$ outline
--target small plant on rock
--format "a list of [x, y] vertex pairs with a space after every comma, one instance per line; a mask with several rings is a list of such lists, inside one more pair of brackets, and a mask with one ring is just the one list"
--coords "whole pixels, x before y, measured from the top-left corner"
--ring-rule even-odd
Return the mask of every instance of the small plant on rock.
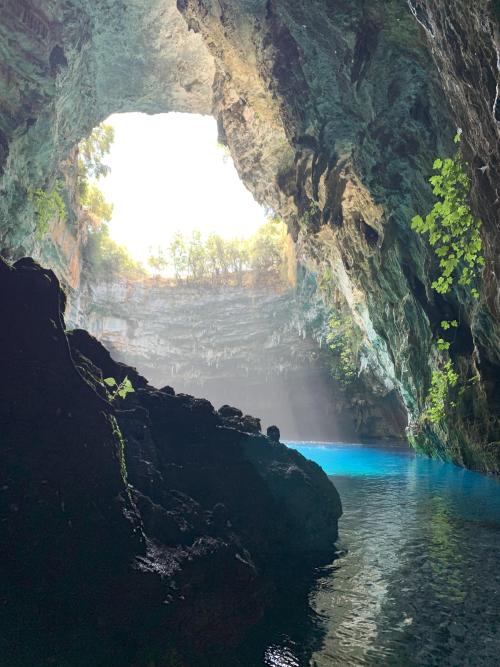
[[131, 382], [126, 375], [122, 382], [118, 384], [115, 378], [111, 377], [105, 378], [103, 381], [106, 389], [108, 401], [112, 402], [118, 397], [124, 399], [129, 393], [133, 393], [135, 391]]
[[455, 407], [455, 403], [449, 398], [450, 392], [457, 384], [458, 380], [458, 376], [453, 367], [451, 360], [448, 359], [441, 369], [433, 371], [429, 393], [427, 398], [428, 406], [423, 414], [423, 418], [434, 424], [438, 423], [442, 420], [446, 413], [447, 409]]
[[[440, 294], [447, 294], [452, 286], [455, 274], [458, 276], [458, 285], [471, 286], [479, 276], [485, 263], [482, 253], [482, 243], [480, 233], [482, 221], [474, 216], [470, 208], [469, 201], [471, 182], [466, 170], [467, 166], [459, 149], [453, 158], [436, 159], [433, 166], [437, 173], [429, 179], [433, 187], [433, 193], [438, 199], [429, 214], [424, 217], [417, 215], [412, 219], [411, 226], [418, 233], [428, 236], [429, 243], [439, 259], [441, 274], [431, 285]], [[479, 294], [476, 287], [472, 286], [471, 293], [474, 298], [478, 298]], [[460, 140], [460, 132], [454, 137], [457, 144]]]
[[61, 181], [56, 181], [52, 190], [48, 192], [40, 188], [30, 190], [28, 194], [30, 200], [34, 203], [37, 219], [36, 218], [35, 234], [39, 239], [43, 238], [48, 232], [50, 227], [50, 221], [57, 220], [65, 221], [67, 214], [66, 207], [61, 195], [63, 185]]
[[[432, 167], [437, 173], [429, 179], [437, 200], [429, 214], [424, 217], [417, 215], [411, 221], [411, 228], [418, 233], [427, 236], [430, 244], [439, 260], [440, 274], [432, 284], [432, 288], [441, 295], [449, 292], [457, 276], [459, 285], [470, 286], [471, 297], [479, 299], [479, 293], [475, 285], [485, 264], [482, 252], [482, 242], [480, 233], [482, 222], [472, 214], [469, 202], [471, 183], [461, 149], [452, 158], [436, 159]], [[458, 375], [453, 366], [451, 359], [447, 359], [438, 370], [433, 371], [430, 388], [427, 397], [427, 408], [422, 415], [423, 419], [435, 424], [444, 418], [447, 408], [456, 406], [449, 398], [450, 391], [458, 384]], [[449, 351], [451, 343], [440, 336], [437, 340], [437, 349], [445, 353]], [[444, 332], [459, 326], [457, 320], [446, 321], [441, 321], [441, 327]], [[454, 138], [455, 143], [459, 144], [461, 137], [460, 130]]]

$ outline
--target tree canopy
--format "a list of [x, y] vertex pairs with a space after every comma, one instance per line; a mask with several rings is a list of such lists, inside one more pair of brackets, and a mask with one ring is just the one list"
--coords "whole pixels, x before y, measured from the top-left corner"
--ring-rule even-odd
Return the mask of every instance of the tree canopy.
[[289, 255], [289, 243], [286, 226], [278, 218], [271, 218], [248, 239], [236, 238], [226, 239], [215, 233], [211, 233], [204, 240], [200, 231], [195, 229], [189, 237], [177, 231], [167, 248], [158, 247], [151, 251], [148, 263], [156, 275], [173, 275], [177, 281], [195, 284], [221, 285], [242, 284], [249, 281], [256, 283], [269, 281], [286, 283], [288, 274], [288, 263], [293, 260]]
[[103, 193], [98, 186], [98, 180], [109, 173], [110, 168], [104, 160], [109, 153], [114, 139], [114, 129], [111, 125], [101, 124], [93, 130], [89, 136], [79, 144], [77, 162], [79, 203], [85, 213], [88, 227], [86, 244], [83, 249], [83, 258], [96, 277], [103, 280], [112, 280], [118, 277], [146, 277], [146, 272], [140, 263], [133, 260], [128, 253], [125, 248], [116, 243], [110, 236], [107, 224], [112, 219], [113, 205], [107, 202]]
[[[178, 282], [211, 285], [246, 285], [260, 283], [286, 284], [294, 272], [295, 260], [285, 224], [275, 217], [271, 217], [249, 239], [237, 238], [226, 239], [215, 233], [210, 233], [205, 239], [198, 229], [187, 236], [177, 231], [166, 248], [160, 245], [150, 248], [147, 264], [155, 276], [173, 278]], [[88, 221], [87, 240], [83, 255], [90, 269], [102, 279], [112, 280], [117, 277], [147, 277], [145, 267], [132, 259], [124, 248], [112, 240], [106, 223], [111, 220], [113, 212], [112, 204], [108, 203], [98, 185], [98, 180], [109, 173], [110, 167], [105, 163], [114, 139], [114, 129], [111, 125], [102, 124], [94, 129], [87, 139], [83, 140], [78, 147], [78, 189], [80, 204]]]
[[88, 215], [89, 221], [93, 227], [98, 227], [104, 222], [108, 222], [112, 219], [113, 205], [106, 201], [104, 195], [96, 183], [99, 179], [110, 173], [110, 167], [105, 163], [105, 158], [109, 154], [114, 138], [114, 128], [106, 124], [101, 124], [95, 128], [90, 135], [79, 144], [77, 165], [78, 175], [78, 191], [80, 204]]

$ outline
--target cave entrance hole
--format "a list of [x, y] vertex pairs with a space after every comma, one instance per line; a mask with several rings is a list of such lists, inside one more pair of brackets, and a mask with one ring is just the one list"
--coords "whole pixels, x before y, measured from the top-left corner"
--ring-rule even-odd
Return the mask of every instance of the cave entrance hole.
[[103, 124], [113, 128], [115, 138], [103, 160], [110, 172], [92, 182], [114, 208], [108, 222], [92, 220], [92, 198], [83, 201], [91, 220], [84, 262], [86, 270], [78, 301], [78, 312], [69, 315], [70, 324], [86, 328], [104, 343], [115, 358], [135, 367], [156, 387], [172, 386], [177, 391], [207, 397], [216, 408], [228, 403], [262, 419], [263, 427], [278, 423], [284, 437], [299, 440], [339, 440], [338, 413], [328, 366], [316, 341], [302, 336], [300, 306], [295, 293], [296, 261], [293, 242], [283, 223], [255, 201], [239, 179], [228, 150], [217, 141], [217, 126], [213, 117], [175, 113], [151, 116], [133, 113], [113, 115]]
[[270, 211], [259, 205], [241, 182], [227, 148], [218, 142], [216, 121], [213, 117], [194, 114], [174, 113], [151, 115], [130, 113], [113, 115], [104, 123], [113, 127], [114, 139], [106, 160], [110, 169], [109, 174], [99, 181], [99, 186], [114, 208], [109, 227], [111, 238], [125, 247], [133, 259], [141, 262], [148, 271], [153, 268], [147, 263], [151, 252], [160, 248], [166, 254], [176, 232], [188, 237], [199, 231], [204, 241], [212, 233], [225, 239], [248, 238], [265, 223]]

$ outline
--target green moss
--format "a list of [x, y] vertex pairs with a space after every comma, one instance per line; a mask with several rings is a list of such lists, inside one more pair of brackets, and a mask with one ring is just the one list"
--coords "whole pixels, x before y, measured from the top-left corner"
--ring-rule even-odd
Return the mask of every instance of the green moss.
[[439, 422], [445, 417], [448, 410], [455, 407], [455, 402], [450, 399], [450, 391], [457, 386], [458, 376], [453, 367], [451, 360], [447, 360], [440, 369], [436, 370], [432, 373], [431, 385], [427, 399], [428, 405], [422, 416], [423, 419], [435, 424]]
[[330, 369], [332, 376], [339, 382], [342, 387], [346, 388], [352, 384], [357, 379], [359, 363], [359, 343], [354, 324], [351, 316], [346, 314], [334, 313], [330, 318], [328, 322], [328, 332], [326, 338], [329, 348], [333, 353], [333, 357]]
[[56, 181], [52, 190], [46, 191], [41, 188], [28, 190], [28, 197], [34, 204], [36, 215], [35, 234], [37, 238], [41, 239], [47, 234], [50, 228], [50, 222], [57, 219], [64, 222], [67, 218], [66, 207], [61, 195], [63, 185], [61, 181]]
[[128, 486], [128, 476], [126, 464], [125, 453], [125, 442], [117, 421], [113, 415], [110, 415], [110, 418], [113, 434], [116, 439], [118, 443], [118, 454], [120, 465], [120, 470], [122, 479], [126, 487]]

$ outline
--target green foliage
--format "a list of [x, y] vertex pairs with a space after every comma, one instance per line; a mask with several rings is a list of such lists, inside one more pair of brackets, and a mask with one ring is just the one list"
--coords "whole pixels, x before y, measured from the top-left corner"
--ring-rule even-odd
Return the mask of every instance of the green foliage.
[[107, 202], [101, 190], [93, 183], [87, 183], [80, 198], [80, 202], [84, 209], [89, 213], [92, 218], [93, 226], [98, 226], [103, 222], [107, 222], [111, 221], [113, 210], [113, 205]]
[[39, 239], [43, 238], [49, 231], [51, 221], [56, 220], [65, 221], [67, 216], [66, 207], [61, 195], [63, 185], [61, 181], [56, 181], [52, 190], [48, 192], [42, 189], [34, 189], [29, 191], [28, 195], [30, 200], [34, 203], [37, 219], [36, 218], [35, 234]]
[[83, 250], [83, 254], [85, 261], [94, 275], [96, 279], [110, 282], [118, 278], [142, 278], [146, 277], [145, 271], [139, 262], [134, 261], [123, 247], [118, 244], [110, 237], [107, 225], [103, 223], [98, 229], [90, 229], [86, 245]]
[[311, 201], [308, 208], [299, 220], [299, 225], [300, 229], [304, 232], [310, 231], [310, 230], [315, 228], [316, 224], [316, 220], [320, 210], [319, 205], [316, 201]]
[[[441, 273], [432, 284], [433, 289], [442, 295], [449, 292], [457, 275], [459, 285], [470, 286], [471, 295], [476, 299], [480, 296], [475, 284], [485, 264], [482, 252], [481, 230], [482, 222], [472, 214], [469, 203], [471, 184], [467, 171], [467, 166], [459, 149], [453, 158], [436, 159], [432, 168], [437, 172], [429, 179], [433, 189], [433, 194], [438, 198], [431, 211], [424, 220], [419, 214], [412, 219], [411, 226], [416, 232], [427, 236], [430, 244], [439, 260]], [[456, 405], [448, 398], [451, 391], [458, 384], [458, 375], [454, 369], [452, 361], [447, 359], [441, 369], [433, 371], [430, 388], [427, 398], [427, 408], [422, 415], [423, 419], [435, 424], [439, 422], [446, 414], [447, 409]], [[437, 349], [442, 352], [449, 352], [452, 343], [439, 336], [437, 340]], [[458, 320], [443, 320], [440, 327], [445, 331], [458, 327]], [[454, 138], [455, 143], [460, 143], [460, 131]]]
[[160, 275], [168, 266], [168, 261], [161, 246], [158, 246], [154, 251], [152, 247], [149, 250], [148, 264], [156, 275]]
[[181, 279], [186, 273], [188, 264], [187, 255], [186, 242], [184, 237], [180, 232], [176, 232], [169, 246], [168, 250], [176, 279]]
[[231, 239], [226, 241], [222, 241], [224, 250], [224, 258], [225, 269], [222, 274], [224, 281], [228, 280], [231, 276], [236, 278], [239, 283], [241, 283], [244, 272], [252, 269], [250, 261], [250, 241], [243, 239]]
[[112, 219], [113, 208], [112, 204], [106, 202], [104, 195], [96, 184], [99, 179], [109, 174], [110, 168], [104, 161], [105, 157], [110, 151], [114, 138], [114, 129], [111, 125], [101, 124], [95, 128], [89, 136], [79, 144], [77, 168], [78, 172], [78, 189], [81, 205], [88, 215], [91, 226], [97, 227], [104, 222], [108, 222]]
[[118, 454], [120, 465], [120, 471], [122, 479], [125, 485], [127, 485], [128, 479], [128, 474], [126, 466], [125, 453], [125, 444], [123, 436], [120, 428], [116, 419], [113, 415], [110, 415], [110, 419], [113, 433], [118, 442]]
[[[440, 351], [447, 351], [450, 349], [451, 343], [450, 341], [446, 341], [444, 338], [440, 337], [437, 340], [437, 346]], [[448, 321], [442, 320], [440, 326], [445, 331], [458, 327], [458, 323], [457, 320]]]
[[168, 266], [172, 267], [176, 279], [199, 284], [205, 283], [214, 285], [242, 283], [246, 276], [251, 276], [254, 281], [278, 280], [285, 279], [287, 263], [290, 261], [287, 254], [287, 228], [278, 218], [271, 218], [257, 230], [251, 239], [225, 239], [213, 232], [204, 241], [199, 230], [194, 230], [189, 238], [179, 232], [175, 234], [166, 252], [159, 248], [151, 256], [149, 263], [158, 274]]
[[133, 393], [135, 391], [130, 380], [126, 375], [122, 382], [118, 384], [115, 378], [111, 377], [105, 378], [103, 381], [106, 389], [107, 397], [110, 402], [114, 401], [118, 397], [124, 399], [129, 393]]
[[202, 282], [206, 274], [207, 265], [206, 260], [206, 254], [205, 247], [203, 243], [200, 231], [194, 230], [187, 244], [187, 269], [188, 275], [192, 278], [193, 282], [198, 283]]
[[458, 376], [453, 367], [451, 360], [447, 360], [441, 369], [433, 371], [430, 390], [427, 399], [428, 406], [423, 415], [423, 419], [428, 421], [433, 424], [439, 423], [445, 416], [448, 409], [454, 407], [455, 403], [449, 399], [450, 392], [457, 384], [458, 380]]
[[354, 324], [351, 315], [335, 314], [330, 318], [328, 323], [329, 331], [326, 338], [329, 348], [334, 354], [331, 366], [331, 372], [333, 377], [345, 388], [352, 384], [357, 378], [359, 363], [359, 345]]
[[[438, 258], [441, 274], [431, 285], [440, 294], [448, 293], [453, 283], [454, 275], [458, 275], [458, 284], [470, 286], [477, 279], [485, 263], [482, 253], [482, 243], [480, 233], [482, 222], [472, 214], [469, 203], [471, 184], [461, 152], [459, 149], [454, 157], [435, 161], [433, 167], [437, 173], [429, 179], [433, 187], [433, 193], [438, 198], [430, 213], [423, 218], [418, 214], [412, 219], [411, 226], [417, 233], [426, 235]], [[476, 287], [471, 287], [471, 294], [475, 299], [479, 296]], [[461, 137], [458, 133], [454, 140], [458, 143]]]
[[263, 275], [267, 273], [279, 273], [281, 265], [283, 261], [283, 252], [287, 234], [286, 226], [277, 218], [269, 218], [267, 222], [258, 229], [250, 241], [248, 251], [248, 257], [252, 270], [259, 274]]
[[109, 153], [114, 140], [114, 127], [103, 123], [93, 129], [90, 135], [80, 143], [78, 148], [79, 154], [79, 172], [86, 179], [98, 179], [108, 174], [110, 170], [109, 166], [105, 164], [104, 159]]
[[458, 327], [458, 323], [457, 320], [452, 320], [454, 321], [442, 321], [441, 324], [441, 328], [445, 330], [447, 330], [451, 328], [456, 328]]
[[212, 232], [208, 237], [205, 245], [206, 253], [207, 268], [209, 275], [211, 275], [216, 282], [219, 280], [221, 275], [227, 275], [229, 268], [228, 263], [229, 259], [227, 256], [227, 243], [218, 235]]
[[145, 272], [139, 263], [132, 260], [126, 250], [111, 239], [106, 223], [112, 220], [113, 206], [105, 200], [104, 195], [97, 185], [97, 180], [109, 174], [110, 168], [105, 162], [105, 157], [109, 154], [114, 138], [114, 129], [111, 125], [101, 124], [84, 140], [78, 145], [78, 191], [82, 208], [86, 213], [86, 219], [88, 223], [88, 237], [83, 252], [84, 259], [96, 278], [108, 281], [122, 277], [145, 277]]

